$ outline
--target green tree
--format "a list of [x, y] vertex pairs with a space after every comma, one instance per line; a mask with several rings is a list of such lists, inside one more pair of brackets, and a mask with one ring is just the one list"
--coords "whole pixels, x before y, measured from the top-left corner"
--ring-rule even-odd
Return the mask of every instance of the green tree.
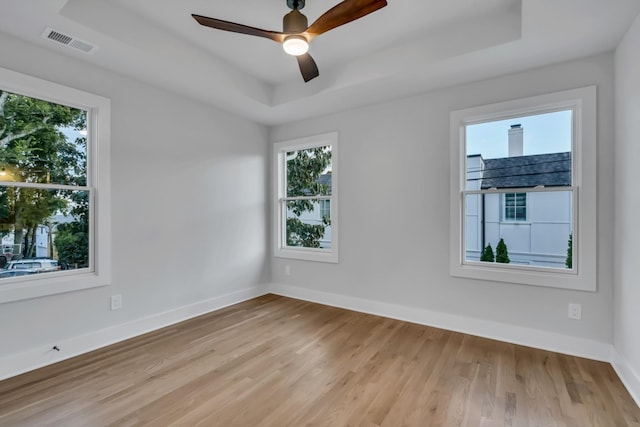
[[[85, 113], [81, 110], [0, 90], [0, 181], [7, 181], [37, 183], [59, 183], [75, 185], [86, 185], [86, 152], [81, 150], [81, 144], [71, 141], [61, 132], [62, 128], [74, 127], [78, 129], [85, 129]], [[35, 248], [35, 236], [38, 226], [43, 224], [53, 215], [66, 209], [73, 201], [60, 190], [49, 190], [0, 186], [0, 229], [5, 235], [13, 230], [15, 243], [22, 247], [22, 256], [33, 257]]]
[[492, 248], [490, 244], [488, 244], [483, 251], [480, 258], [480, 261], [487, 262], [494, 262], [495, 260], [494, 253]]
[[508, 254], [507, 246], [502, 237], [496, 247], [496, 259], [495, 257], [496, 262], [501, 263], [510, 263], [510, 260]]
[[[287, 186], [287, 197], [316, 196], [329, 195], [331, 190], [330, 183], [322, 183], [320, 177], [324, 174], [331, 174], [327, 170], [331, 164], [331, 151], [329, 147], [316, 147], [287, 153], [286, 158]], [[309, 224], [301, 220], [300, 216], [305, 212], [312, 212], [318, 203], [319, 199], [291, 200], [287, 202], [287, 210], [295, 215], [286, 219], [286, 231], [287, 245], [305, 247], [316, 248], [320, 246], [320, 240], [323, 236], [325, 229], [330, 223], [330, 218], [323, 216], [321, 224]]]
[[572, 254], [572, 232], [569, 236], [568, 242], [567, 255], [565, 262], [566, 267], [569, 269], [573, 268], [572, 267], [572, 263], [573, 259]]
[[87, 223], [79, 221], [57, 225], [56, 233], [54, 243], [58, 252], [58, 260], [67, 264], [80, 267], [84, 267], [88, 266], [88, 246], [89, 244]]
[[[54, 244], [58, 253], [58, 259], [68, 265], [72, 265], [80, 267], [88, 267], [89, 259], [89, 193], [85, 191], [70, 192], [67, 198], [70, 202], [71, 209], [67, 213], [71, 215], [74, 219], [72, 222], [58, 225], [56, 229]], [[77, 163], [78, 173], [75, 178], [76, 185], [86, 185], [86, 157], [84, 157]], [[86, 138], [77, 138], [76, 145], [81, 146], [86, 149]]]

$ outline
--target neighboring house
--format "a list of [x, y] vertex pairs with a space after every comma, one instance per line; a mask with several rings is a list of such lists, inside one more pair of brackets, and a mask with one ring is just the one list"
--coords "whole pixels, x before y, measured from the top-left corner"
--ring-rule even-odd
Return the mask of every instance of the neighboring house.
[[[35, 240], [34, 257], [41, 258], [49, 257], [52, 258], [57, 258], [57, 254], [53, 242], [55, 235], [57, 225], [74, 221], [74, 217], [69, 215], [57, 214], [50, 218], [49, 225], [39, 225], [36, 231]], [[12, 231], [1, 238], [2, 253], [6, 255], [16, 255], [21, 253], [23, 245], [15, 243], [15, 236]], [[53, 233], [54, 234], [50, 234], [50, 228]], [[52, 248], [51, 252], [49, 249], [50, 245]]]
[[[37, 227], [35, 239], [34, 257], [48, 257], [49, 232], [47, 227], [42, 225]], [[3, 254], [14, 255], [21, 254], [23, 245], [14, 243], [14, 233], [12, 232], [3, 237], [2, 242]]]
[[[569, 236], [572, 232], [572, 201], [570, 192], [517, 192], [509, 193], [468, 195], [466, 209], [466, 260], [479, 261], [483, 248], [490, 244], [494, 250], [500, 239], [504, 239], [508, 249], [511, 263], [561, 268], [565, 268]], [[571, 186], [571, 152], [522, 156], [522, 129], [517, 125], [510, 130], [509, 158], [483, 159], [481, 155], [468, 155], [467, 160], [467, 190], [549, 187]], [[516, 139], [512, 138], [511, 132], [516, 133]]]

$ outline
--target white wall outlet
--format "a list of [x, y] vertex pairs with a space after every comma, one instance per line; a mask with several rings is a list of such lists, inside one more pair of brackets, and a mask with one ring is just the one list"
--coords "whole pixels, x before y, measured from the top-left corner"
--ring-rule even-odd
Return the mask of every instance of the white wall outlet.
[[284, 272], [286, 276], [290, 276], [291, 274], [291, 270], [290, 265], [285, 265]]
[[122, 297], [121, 293], [116, 295], [112, 295], [110, 298], [110, 306], [111, 310], [118, 310], [122, 308]]
[[570, 303], [568, 307], [568, 317], [571, 319], [575, 319], [580, 320], [582, 316], [582, 305], [578, 303]]

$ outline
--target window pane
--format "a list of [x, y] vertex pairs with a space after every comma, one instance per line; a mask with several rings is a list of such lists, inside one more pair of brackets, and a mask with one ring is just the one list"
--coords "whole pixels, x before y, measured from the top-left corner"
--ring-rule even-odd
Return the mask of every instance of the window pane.
[[29, 270], [32, 274], [55, 271], [59, 269], [89, 267], [89, 191], [84, 191], [35, 189], [31, 188], [0, 187], [0, 233], [2, 244], [2, 254], [0, 254], [0, 264], [5, 270], [0, 270], [0, 277], [13, 277], [17, 274], [6, 270]]
[[86, 185], [86, 111], [26, 96], [0, 91], [0, 182], [52, 183], [70, 185]]
[[[483, 261], [488, 258], [481, 259], [482, 254], [490, 247], [495, 259], [497, 255], [497, 246], [502, 238], [506, 246], [510, 264], [531, 265], [564, 269], [572, 266], [572, 261], [567, 265], [567, 255], [569, 248], [569, 237], [573, 232], [572, 191], [539, 191], [530, 193], [482, 194], [467, 194], [465, 201], [465, 261]], [[510, 200], [516, 204], [520, 200], [526, 200], [529, 206], [505, 208], [505, 217], [512, 217], [512, 221], [501, 221], [501, 197], [505, 198], [505, 203]]]
[[331, 146], [321, 146], [307, 149], [289, 152], [286, 153], [286, 171], [287, 181], [286, 196], [291, 197], [324, 195], [331, 195], [331, 173], [332, 169], [331, 158]]
[[496, 188], [521, 188], [541, 186], [572, 186], [572, 110], [562, 111], [490, 122], [466, 126], [466, 151], [467, 171], [466, 190], [474, 190]]
[[330, 209], [325, 209], [329, 204], [329, 200], [299, 200], [286, 202], [286, 234], [287, 246], [294, 247], [319, 248], [331, 248], [331, 217]]
[[505, 207], [505, 212], [504, 221], [527, 221], [526, 212], [526, 193], [504, 193]]

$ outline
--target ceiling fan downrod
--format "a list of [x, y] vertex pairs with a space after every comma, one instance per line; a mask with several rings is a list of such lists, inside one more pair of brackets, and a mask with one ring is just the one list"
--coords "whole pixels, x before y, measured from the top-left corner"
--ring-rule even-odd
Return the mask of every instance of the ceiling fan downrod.
[[305, 7], [305, 0], [287, 0], [286, 2], [288, 7], [293, 10], [299, 10]]

